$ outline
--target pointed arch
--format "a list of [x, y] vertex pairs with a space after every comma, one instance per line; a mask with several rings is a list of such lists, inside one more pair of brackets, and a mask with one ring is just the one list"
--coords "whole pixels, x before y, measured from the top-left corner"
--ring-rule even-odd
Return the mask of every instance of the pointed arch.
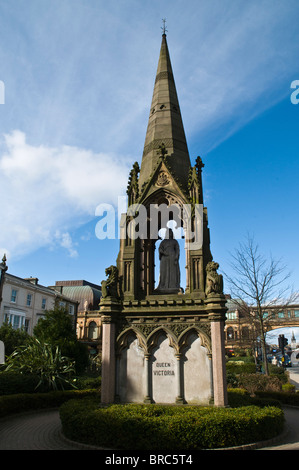
[[157, 345], [159, 338], [161, 334], [166, 336], [168, 338], [170, 347], [174, 348], [174, 349], [177, 354], [178, 350], [178, 344], [177, 339], [173, 332], [168, 328], [165, 326], [159, 326], [148, 336], [147, 341], [147, 350], [148, 352], [152, 352], [153, 350]]
[[212, 367], [211, 341], [208, 334], [199, 327], [193, 325], [182, 333], [179, 338], [179, 343], [181, 359], [182, 373], [183, 390], [182, 394], [187, 403], [208, 404], [213, 394]]
[[137, 329], [133, 328], [135, 327], [131, 327], [126, 329], [117, 337], [116, 342], [116, 352], [117, 354], [121, 353], [124, 349], [128, 347], [130, 337], [134, 336], [137, 338], [138, 342], [138, 346], [146, 353], [146, 339], [144, 335]]
[[116, 341], [116, 368], [115, 373], [116, 387], [115, 387], [117, 399], [121, 402], [142, 402], [145, 394], [144, 390], [145, 386], [145, 370], [144, 366], [145, 356], [145, 347], [144, 338], [142, 334], [134, 328], [128, 328], [119, 335]]
[[186, 346], [187, 348], [188, 341], [188, 337], [193, 333], [194, 333], [200, 338], [202, 346], [207, 349], [207, 352], [209, 355], [213, 353], [212, 352], [211, 339], [208, 334], [199, 327], [193, 325], [188, 328], [182, 332], [178, 339], [178, 343], [179, 351], [182, 352], [182, 351]]

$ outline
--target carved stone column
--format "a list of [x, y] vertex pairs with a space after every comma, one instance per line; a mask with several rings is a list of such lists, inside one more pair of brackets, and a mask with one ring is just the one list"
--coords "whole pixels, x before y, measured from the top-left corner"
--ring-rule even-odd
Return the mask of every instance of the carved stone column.
[[228, 406], [225, 356], [225, 340], [224, 336], [225, 314], [227, 310], [226, 305], [226, 300], [224, 294], [211, 294], [207, 296], [205, 302], [209, 315], [209, 319], [211, 323], [211, 334], [212, 356], [213, 385], [214, 405], [223, 407]]
[[212, 358], [212, 354], [208, 354], [209, 364], [210, 379], [211, 389], [210, 387], [211, 393], [211, 397], [215, 396], [214, 395], [213, 382], [213, 373]]
[[113, 403], [115, 398], [115, 325], [112, 320], [112, 316], [106, 315], [102, 317], [102, 376], [101, 399], [102, 403]]
[[212, 357], [213, 377], [214, 405], [224, 407], [228, 405], [227, 396], [226, 367], [225, 362], [224, 334], [224, 321], [219, 320], [217, 321], [212, 321], [211, 324]]
[[144, 353], [145, 361], [145, 394], [144, 403], [152, 403], [150, 387], [150, 362], [151, 354], [147, 353], [145, 355]]
[[176, 403], [182, 403], [184, 402], [182, 390], [181, 368], [181, 360], [182, 354], [180, 353], [176, 353], [175, 356], [177, 360], [177, 366], [176, 370], [177, 380], [177, 394]]
[[119, 403], [120, 401], [120, 392], [119, 388], [120, 384], [119, 382], [120, 366], [120, 359], [121, 355], [119, 352], [117, 355], [116, 353], [115, 364], [115, 402]]

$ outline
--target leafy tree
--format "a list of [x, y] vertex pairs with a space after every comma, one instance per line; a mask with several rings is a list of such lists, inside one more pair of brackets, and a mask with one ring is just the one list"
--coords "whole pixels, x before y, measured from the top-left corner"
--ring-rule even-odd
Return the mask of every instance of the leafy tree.
[[76, 335], [72, 321], [72, 317], [68, 313], [65, 307], [59, 307], [57, 306], [52, 310], [45, 311], [44, 317], [39, 320], [33, 331], [34, 336], [44, 341], [49, 342], [53, 344], [63, 344], [64, 341], [72, 341], [76, 339]]
[[5, 354], [8, 356], [12, 354], [16, 348], [22, 345], [26, 344], [29, 338], [29, 334], [23, 329], [14, 329], [10, 323], [6, 322], [1, 325], [0, 330], [0, 340], [4, 342], [5, 348]]
[[79, 374], [83, 372], [87, 366], [89, 362], [88, 352], [86, 346], [79, 342], [78, 342], [74, 328], [72, 318], [64, 307], [60, 307], [56, 306], [54, 309], [45, 312], [45, 317], [40, 319], [33, 332], [34, 336], [40, 341], [44, 343], [48, 343], [54, 346], [59, 346], [63, 355], [66, 356], [75, 361], [76, 374]]

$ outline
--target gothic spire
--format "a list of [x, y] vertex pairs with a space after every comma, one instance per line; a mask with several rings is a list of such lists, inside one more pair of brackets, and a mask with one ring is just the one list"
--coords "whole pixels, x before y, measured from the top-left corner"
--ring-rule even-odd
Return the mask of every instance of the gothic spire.
[[160, 153], [159, 149], [163, 143], [167, 151], [167, 162], [174, 176], [185, 186], [187, 185], [190, 165], [190, 159], [179, 105], [169, 52], [166, 37], [166, 28], [164, 23], [160, 53], [152, 99], [141, 165], [139, 184], [141, 189], [144, 183], [148, 181], [159, 160]]

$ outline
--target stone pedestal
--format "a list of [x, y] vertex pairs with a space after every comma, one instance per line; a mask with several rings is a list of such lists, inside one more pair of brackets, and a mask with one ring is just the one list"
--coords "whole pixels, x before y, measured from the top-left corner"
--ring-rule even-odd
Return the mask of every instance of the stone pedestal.
[[213, 385], [214, 405], [224, 407], [228, 405], [227, 396], [226, 366], [225, 361], [225, 348], [224, 329], [226, 308], [225, 303], [225, 297], [220, 294], [211, 294], [213, 295], [208, 295], [205, 301], [207, 308], [209, 311], [209, 317], [211, 324], [212, 363], [213, 375]]
[[224, 321], [211, 321], [211, 332], [212, 352], [213, 374], [214, 406], [227, 406], [227, 393], [226, 372], [225, 359], [224, 336]]
[[146, 391], [144, 399], [144, 403], [152, 403], [152, 401], [150, 395], [150, 365], [149, 363], [151, 356], [150, 354], [144, 354], [145, 364], [145, 385]]
[[115, 352], [116, 330], [116, 326], [115, 322], [119, 312], [120, 306], [119, 300], [112, 297], [101, 298], [100, 306], [102, 326], [102, 375], [101, 398], [102, 403], [112, 403], [115, 401], [116, 389], [116, 357]]
[[115, 331], [115, 325], [112, 321], [112, 318], [107, 316], [102, 317], [103, 325], [102, 356], [102, 378], [101, 399], [102, 403], [113, 403], [115, 398]]

